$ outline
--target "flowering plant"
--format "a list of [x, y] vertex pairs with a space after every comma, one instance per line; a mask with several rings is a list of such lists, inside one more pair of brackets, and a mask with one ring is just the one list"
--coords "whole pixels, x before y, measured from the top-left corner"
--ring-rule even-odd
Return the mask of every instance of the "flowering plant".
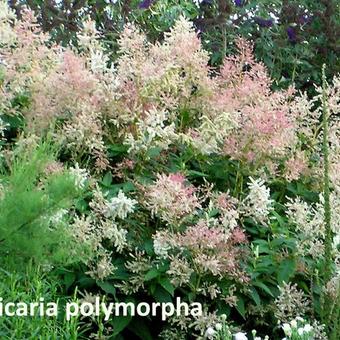
[[[143, 339], [179, 339], [234, 336], [241, 340], [254, 328], [258, 329], [258, 338], [267, 334], [280, 338], [288, 327], [275, 327], [278, 320], [286, 324], [297, 315], [331, 325], [337, 322], [338, 281], [340, 264], [338, 227], [340, 182], [339, 177], [339, 76], [321, 88], [316, 87], [316, 97], [312, 99], [290, 88], [276, 92], [266, 67], [253, 56], [253, 44], [238, 38], [236, 55], [226, 57], [220, 68], [213, 67], [193, 24], [183, 16], [179, 18], [161, 42], [151, 41], [137, 25], [128, 22], [120, 36], [116, 61], [112, 64], [109, 52], [93, 22], [84, 19], [82, 31], [77, 34], [77, 47], [52, 43], [38, 24], [33, 12], [26, 8], [19, 20], [2, 2], [0, 24], [6, 38], [1, 43], [0, 113], [1, 165], [6, 176], [0, 178], [0, 205], [5, 212], [0, 218], [0, 226], [10, 247], [27, 260], [20, 243], [22, 227], [51, 261], [44, 266], [61, 281], [65, 294], [106, 295], [105, 299], [116, 301], [144, 301], [169, 302], [179, 297], [186, 301], [202, 303], [203, 312], [201, 316], [170, 317], [156, 324], [155, 320], [132, 317], [103, 320], [85, 319], [84, 336], [137, 336]], [[58, 151], [44, 169], [35, 154], [35, 145], [42, 140], [55, 146]], [[24, 207], [25, 219], [19, 226], [18, 234], [9, 232], [7, 224], [14, 225], [19, 221], [12, 207], [17, 195]], [[77, 261], [71, 265], [68, 261], [53, 270], [53, 250], [66, 243], [63, 255]], [[329, 166], [328, 193], [322, 187], [323, 164]], [[17, 168], [16, 156], [26, 154], [19, 177], [11, 177]], [[326, 296], [333, 300], [327, 316], [322, 305]], [[321, 116], [329, 123], [329, 133], [319, 125]], [[31, 211], [44, 212], [45, 206], [51, 209], [32, 220]], [[293, 328], [289, 323], [292, 335], [302, 328], [307, 337], [307, 326]], [[64, 195], [75, 199], [65, 204], [57, 204]], [[332, 218], [324, 222], [329, 213], [326, 204], [332, 203]], [[42, 256], [31, 255], [29, 259], [38, 263]], [[52, 180], [60, 173], [66, 175], [59, 181]], [[27, 168], [31, 158], [39, 164]], [[325, 144], [329, 149], [329, 158], [323, 151]], [[325, 262], [329, 275], [324, 275]]]
[[285, 340], [286, 339], [306, 340], [314, 338], [314, 334], [313, 327], [309, 324], [305, 322], [302, 318], [298, 317], [294, 319], [289, 323], [285, 323], [281, 326], [286, 336]]

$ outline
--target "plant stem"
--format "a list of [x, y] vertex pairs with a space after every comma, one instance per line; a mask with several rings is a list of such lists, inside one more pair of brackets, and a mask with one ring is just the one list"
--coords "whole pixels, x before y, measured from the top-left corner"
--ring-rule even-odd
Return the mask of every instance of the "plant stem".
[[226, 56], [227, 50], [227, 42], [226, 38], [227, 30], [226, 24], [225, 22], [221, 24], [222, 42], [222, 46], [221, 55], [222, 63], [223, 63]]
[[329, 156], [328, 133], [328, 111], [327, 100], [326, 87], [327, 85], [325, 75], [325, 65], [323, 65], [322, 74], [322, 97], [323, 119], [323, 145], [324, 167], [324, 212], [325, 234], [325, 269], [324, 274], [325, 282], [329, 281], [331, 277], [331, 271], [332, 261], [331, 257], [332, 249], [332, 241], [331, 218], [330, 196], [329, 177]]

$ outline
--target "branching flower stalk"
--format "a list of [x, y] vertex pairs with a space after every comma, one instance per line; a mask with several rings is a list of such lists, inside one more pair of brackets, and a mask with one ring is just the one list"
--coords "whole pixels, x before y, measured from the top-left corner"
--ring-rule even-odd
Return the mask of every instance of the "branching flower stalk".
[[[331, 227], [331, 216], [330, 197], [329, 174], [329, 153], [328, 130], [328, 124], [329, 112], [327, 102], [327, 84], [325, 74], [325, 65], [323, 65], [322, 74], [322, 102], [323, 124], [323, 144], [322, 148], [324, 159], [324, 212], [325, 234], [325, 259], [324, 282], [328, 283], [332, 276], [332, 249], [333, 235]], [[326, 292], [326, 296], [322, 297], [323, 302], [323, 306], [322, 310], [323, 320], [328, 327], [329, 333], [329, 339], [338, 339], [337, 334], [339, 330], [339, 293], [338, 293], [334, 302]]]
[[324, 169], [324, 212], [325, 234], [325, 266], [324, 277], [326, 283], [331, 278], [332, 272], [331, 268], [332, 264], [332, 240], [331, 217], [330, 197], [329, 174], [329, 156], [328, 133], [328, 118], [329, 114], [328, 110], [326, 89], [327, 85], [325, 74], [325, 65], [323, 65], [322, 74], [323, 83], [322, 96], [323, 120], [323, 143]]

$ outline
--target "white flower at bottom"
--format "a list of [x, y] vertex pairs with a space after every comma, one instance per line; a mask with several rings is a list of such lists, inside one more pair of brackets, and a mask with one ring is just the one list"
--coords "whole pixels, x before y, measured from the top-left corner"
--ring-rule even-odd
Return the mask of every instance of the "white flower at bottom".
[[297, 328], [297, 322], [295, 319], [291, 321], [290, 324], [292, 328]]
[[234, 339], [237, 340], [248, 340], [248, 339], [245, 333], [241, 332], [237, 332], [239, 333], [234, 334]]
[[299, 335], [303, 335], [304, 333], [304, 329], [303, 328], [299, 328], [297, 331]]
[[291, 336], [292, 332], [291, 327], [288, 323], [284, 323], [282, 326], [283, 332], [284, 330], [285, 335]]
[[308, 333], [312, 331], [313, 329], [313, 328], [310, 324], [306, 324], [304, 327], [304, 331]]
[[218, 331], [222, 330], [222, 324], [220, 323], [216, 323], [215, 325], [215, 329]]
[[222, 321], [226, 321], [227, 317], [226, 314], [221, 314], [221, 319]]
[[205, 337], [209, 338], [210, 339], [214, 336], [216, 332], [212, 327], [208, 327], [205, 333]]

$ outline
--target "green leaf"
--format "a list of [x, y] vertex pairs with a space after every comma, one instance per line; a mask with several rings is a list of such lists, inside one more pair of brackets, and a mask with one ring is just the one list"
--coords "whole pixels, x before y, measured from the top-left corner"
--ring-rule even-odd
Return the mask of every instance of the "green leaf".
[[129, 192], [130, 191], [134, 191], [135, 189], [135, 187], [133, 183], [131, 182], [127, 182], [123, 183], [110, 185], [110, 191], [109, 189], [110, 195], [115, 196], [118, 194], [119, 190], [121, 190], [125, 193]]
[[130, 322], [132, 318], [131, 316], [117, 316], [113, 318], [112, 327], [113, 325], [113, 336], [115, 336], [117, 335], [127, 327]]
[[112, 295], [115, 296], [116, 293], [116, 289], [115, 288], [111, 283], [107, 282], [103, 282], [97, 281], [97, 284], [104, 292]]
[[124, 154], [125, 153], [127, 153], [128, 147], [127, 145], [121, 144], [113, 144], [109, 146], [108, 149], [110, 157], [112, 157]]
[[103, 178], [102, 183], [104, 186], [109, 187], [111, 185], [112, 181], [112, 176], [111, 172], [107, 172]]
[[75, 282], [76, 276], [73, 272], [67, 272], [64, 276], [64, 282], [66, 289], [69, 289], [74, 282]]
[[294, 259], [285, 259], [280, 263], [277, 278], [279, 283], [282, 283], [283, 281], [288, 282], [289, 280], [293, 275], [296, 269], [296, 263]]
[[149, 281], [158, 276], [159, 276], [159, 271], [157, 269], [153, 268], [152, 269], [148, 271], [145, 275], [144, 279], [146, 280], [144, 281]]
[[152, 340], [153, 338], [149, 329], [145, 323], [142, 318], [134, 318], [130, 323], [128, 327], [128, 329], [140, 338], [140, 339], [145, 340]]
[[153, 243], [151, 239], [147, 240], [144, 243], [144, 248], [147, 254], [147, 255], [151, 256], [154, 252], [153, 245]]
[[235, 306], [240, 315], [244, 318], [242, 319], [246, 319], [245, 316], [245, 312], [246, 314], [244, 300], [242, 297], [238, 297], [237, 301], [236, 306]]
[[273, 297], [274, 297], [274, 296], [269, 287], [263, 283], [258, 281], [255, 281], [253, 284], [253, 285], [258, 287], [260, 288], [268, 294]]
[[172, 299], [170, 294], [160, 286], [157, 286], [153, 294], [153, 296], [157, 302], [172, 302]]
[[256, 304], [257, 306], [261, 305], [261, 300], [259, 295], [257, 291], [254, 287], [251, 287], [251, 293], [250, 293], [252, 298]]
[[90, 288], [94, 286], [95, 286], [96, 281], [93, 279], [89, 277], [85, 276], [81, 277], [78, 281], [78, 285], [79, 283], [80, 288], [84, 289], [85, 288]]
[[272, 213], [275, 217], [278, 222], [280, 227], [285, 228], [286, 228], [286, 222], [284, 220], [277, 212], [273, 211]]
[[194, 170], [189, 170], [188, 172], [188, 176], [193, 177], [206, 177], [209, 176], [205, 173]]
[[155, 147], [150, 149], [147, 151], [147, 156], [151, 158], [155, 158], [159, 156], [162, 150], [163, 149], [159, 147]]
[[159, 280], [159, 282], [164, 289], [172, 296], [174, 296], [174, 290], [175, 290], [174, 286], [173, 286], [168, 278], [164, 277]]

